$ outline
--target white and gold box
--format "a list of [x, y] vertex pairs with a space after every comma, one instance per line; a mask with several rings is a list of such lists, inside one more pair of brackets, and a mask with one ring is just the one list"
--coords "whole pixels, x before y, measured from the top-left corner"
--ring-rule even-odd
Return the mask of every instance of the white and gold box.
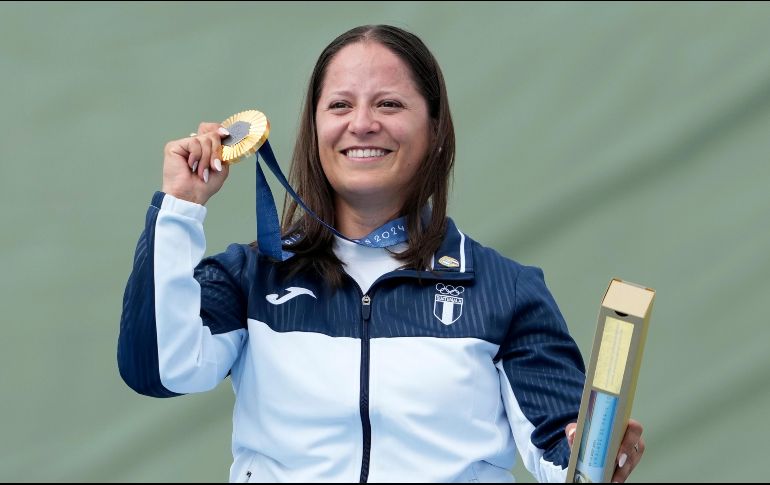
[[615, 278], [610, 283], [601, 304], [591, 358], [588, 368], [567, 475], [567, 483], [610, 482], [615, 470], [616, 458], [630, 416], [655, 294], [654, 290]]

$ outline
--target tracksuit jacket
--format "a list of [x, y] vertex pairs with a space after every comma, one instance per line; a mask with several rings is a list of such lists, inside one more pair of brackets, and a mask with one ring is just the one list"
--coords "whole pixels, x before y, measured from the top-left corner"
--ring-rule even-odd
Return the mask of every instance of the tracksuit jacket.
[[204, 207], [157, 191], [149, 207], [125, 293], [118, 345], [118, 363], [122, 378], [136, 392], [158, 398], [211, 390], [229, 375], [235, 394], [230, 481], [305, 481], [440, 482], [511, 481], [517, 448], [525, 465], [538, 481], [564, 481], [570, 453], [563, 428], [577, 417], [585, 375], [583, 359], [538, 268], [521, 265], [466, 237], [449, 218], [446, 235], [429, 271], [396, 270], [379, 277], [365, 294], [349, 276], [342, 288], [331, 291], [320, 276], [306, 274], [282, 281], [273, 262], [249, 244], [232, 244], [224, 252], [205, 259]]

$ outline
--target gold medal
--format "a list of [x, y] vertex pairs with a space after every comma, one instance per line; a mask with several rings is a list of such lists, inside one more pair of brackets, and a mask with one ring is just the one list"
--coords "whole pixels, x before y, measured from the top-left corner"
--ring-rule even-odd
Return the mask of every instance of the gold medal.
[[230, 134], [228, 137], [222, 139], [222, 155], [221, 162], [231, 164], [239, 162], [243, 158], [253, 154], [264, 144], [268, 137], [269, 133], [269, 122], [266, 117], [262, 112], [255, 110], [247, 110], [234, 115], [222, 122], [222, 126], [228, 130]]

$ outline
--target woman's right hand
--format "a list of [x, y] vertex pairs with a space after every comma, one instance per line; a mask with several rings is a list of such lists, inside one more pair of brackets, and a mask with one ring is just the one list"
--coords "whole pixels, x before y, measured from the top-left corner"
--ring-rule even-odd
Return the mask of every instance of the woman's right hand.
[[168, 142], [165, 147], [164, 154], [162, 191], [177, 198], [204, 205], [222, 186], [229, 173], [229, 167], [221, 161], [221, 139], [229, 136], [229, 132], [218, 123], [200, 123], [197, 135]]

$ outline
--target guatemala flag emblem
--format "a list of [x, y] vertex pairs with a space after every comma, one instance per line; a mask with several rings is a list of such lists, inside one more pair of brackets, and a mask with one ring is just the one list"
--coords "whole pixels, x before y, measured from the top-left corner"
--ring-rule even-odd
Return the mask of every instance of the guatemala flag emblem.
[[445, 325], [450, 325], [459, 319], [462, 313], [463, 298], [458, 297], [464, 292], [464, 287], [458, 286], [447, 285], [440, 283], [435, 286], [438, 292], [435, 296], [434, 305], [434, 316], [440, 320]]

